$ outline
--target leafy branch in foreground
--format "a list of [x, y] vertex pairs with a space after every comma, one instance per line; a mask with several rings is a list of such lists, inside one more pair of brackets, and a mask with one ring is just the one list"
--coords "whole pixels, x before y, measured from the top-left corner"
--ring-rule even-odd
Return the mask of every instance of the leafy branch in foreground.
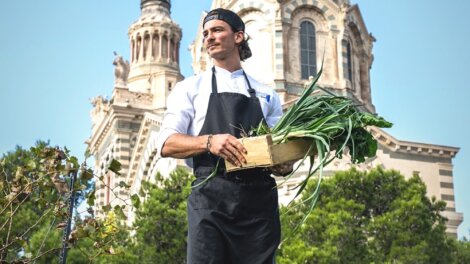
[[[56, 259], [62, 245], [59, 234], [67, 225], [67, 220], [73, 217], [73, 211], [68, 210], [69, 201], [74, 197], [75, 204], [79, 205], [86, 197], [90, 207], [94, 205], [94, 196], [93, 181], [99, 179], [85, 163], [79, 164], [78, 159], [70, 154], [66, 148], [50, 147], [46, 142], [39, 142], [28, 150], [17, 147], [15, 151], [4, 154], [0, 159], [0, 263], [27, 263], [41, 261], [49, 263], [48, 259]], [[87, 217], [82, 221], [74, 221], [72, 233], [66, 240], [66, 248], [73, 248], [82, 237], [91, 239], [96, 243], [92, 250], [86, 250], [98, 254], [108, 253], [116, 232], [109, 228], [111, 219], [99, 220], [94, 217], [91, 208], [87, 209], [92, 215]], [[71, 179], [74, 174], [79, 176], [72, 187]], [[113, 209], [119, 217], [123, 206]], [[109, 170], [118, 169], [116, 164]], [[55, 239], [53, 243], [50, 239]]]

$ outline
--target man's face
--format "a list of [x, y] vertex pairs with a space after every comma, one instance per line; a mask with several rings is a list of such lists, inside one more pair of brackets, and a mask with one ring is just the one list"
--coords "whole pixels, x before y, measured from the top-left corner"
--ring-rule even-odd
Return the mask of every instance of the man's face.
[[217, 60], [224, 60], [232, 56], [239, 56], [238, 51], [237, 45], [243, 41], [243, 32], [233, 32], [229, 24], [224, 21], [215, 19], [207, 22], [206, 23], [203, 30], [204, 44], [209, 55], [211, 57]]

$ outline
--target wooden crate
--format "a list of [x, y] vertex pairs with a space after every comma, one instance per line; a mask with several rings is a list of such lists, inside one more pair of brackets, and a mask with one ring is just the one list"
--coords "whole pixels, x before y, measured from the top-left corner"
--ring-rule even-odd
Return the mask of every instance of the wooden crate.
[[225, 162], [227, 172], [256, 167], [268, 167], [288, 161], [302, 159], [308, 151], [311, 143], [307, 140], [299, 139], [288, 141], [287, 143], [277, 144], [274, 145], [272, 141], [271, 135], [264, 135], [264, 136], [241, 138], [239, 140], [244, 146], [247, 151], [245, 158], [247, 163], [242, 165], [242, 167], [237, 167], [226, 160]]

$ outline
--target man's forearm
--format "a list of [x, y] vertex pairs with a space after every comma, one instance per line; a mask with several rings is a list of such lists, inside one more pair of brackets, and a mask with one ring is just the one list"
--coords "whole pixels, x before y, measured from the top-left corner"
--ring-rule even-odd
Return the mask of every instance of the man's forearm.
[[205, 152], [209, 152], [226, 160], [237, 166], [240, 166], [246, 163], [244, 156], [247, 152], [243, 146], [237, 139], [237, 138], [229, 134], [204, 135], [202, 136], [191, 136], [183, 134], [173, 134], [167, 139], [163, 145], [161, 152], [161, 157], [185, 158], [189, 158]]
[[161, 152], [161, 156], [163, 157], [184, 158], [188, 158], [207, 151], [208, 135], [200, 136], [193, 136], [182, 134], [173, 134], [166, 140], [162, 148]]

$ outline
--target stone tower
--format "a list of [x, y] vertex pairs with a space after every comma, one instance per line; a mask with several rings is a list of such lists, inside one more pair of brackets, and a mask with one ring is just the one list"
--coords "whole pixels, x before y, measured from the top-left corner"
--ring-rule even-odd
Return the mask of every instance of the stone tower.
[[170, 9], [171, 5], [169, 0], [141, 0], [141, 15], [139, 19], [131, 25], [129, 29], [130, 49], [130, 70], [128, 82], [129, 91], [146, 93], [150, 92], [155, 96], [153, 103], [155, 108], [161, 110], [166, 108], [166, 98], [174, 85], [178, 80], [182, 79], [179, 68], [179, 49], [182, 33], [180, 27], [170, 18]]
[[[117, 54], [114, 62], [116, 79], [111, 99], [107, 100], [100, 96], [96, 97], [92, 100], [93, 109], [91, 110], [92, 128], [92, 135], [87, 141], [88, 147], [95, 160], [95, 175], [103, 175], [96, 183], [96, 214], [101, 214], [100, 208], [104, 205], [122, 205], [129, 204], [129, 196], [139, 189], [141, 180], [145, 180], [146, 175], [153, 175], [154, 171], [148, 171], [148, 165], [156, 165], [152, 161], [156, 153], [152, 152], [146, 152], [147, 148], [151, 149], [152, 143], [161, 124], [162, 114], [166, 108], [166, 98], [177, 81], [182, 79], [179, 67], [179, 48], [182, 35], [180, 27], [170, 18], [170, 10], [171, 4], [169, 0], [141, 0], [141, 16], [129, 27], [130, 53], [129, 63]], [[114, 159], [122, 164], [121, 175], [116, 174], [107, 170], [109, 163]], [[133, 186], [137, 177], [139, 183], [131, 190], [119, 187], [126, 185]]]

